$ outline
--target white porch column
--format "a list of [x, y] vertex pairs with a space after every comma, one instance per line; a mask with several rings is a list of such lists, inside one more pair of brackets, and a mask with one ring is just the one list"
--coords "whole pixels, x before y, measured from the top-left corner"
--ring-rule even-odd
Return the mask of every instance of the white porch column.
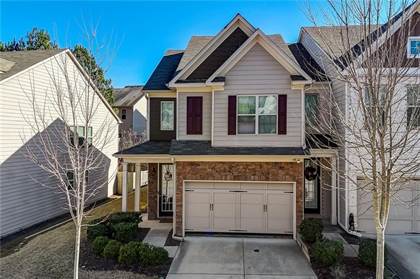
[[338, 157], [335, 156], [331, 157], [331, 224], [336, 225], [337, 223], [337, 158]]
[[123, 167], [123, 171], [122, 188], [122, 212], [126, 212], [127, 210], [127, 200], [128, 196], [127, 189], [127, 181], [128, 171], [127, 169], [128, 163], [124, 162], [122, 163]]
[[141, 165], [140, 163], [136, 163], [135, 166], [135, 198], [134, 211], [136, 212], [140, 212], [140, 206], [141, 190], [140, 192], [141, 184]]

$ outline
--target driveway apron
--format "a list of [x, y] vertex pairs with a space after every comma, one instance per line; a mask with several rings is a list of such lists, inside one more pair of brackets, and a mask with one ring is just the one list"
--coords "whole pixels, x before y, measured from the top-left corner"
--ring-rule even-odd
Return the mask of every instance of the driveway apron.
[[261, 278], [265, 279], [288, 278], [316, 278], [316, 277], [309, 264], [294, 240], [290, 239], [272, 238], [222, 237], [207, 237], [193, 236], [191, 237], [186, 237], [179, 250], [172, 264], [167, 279], [174, 279], [182, 278], [191, 279], [199, 278], [208, 279], [218, 278], [223, 279], [246, 279], [252, 279]]

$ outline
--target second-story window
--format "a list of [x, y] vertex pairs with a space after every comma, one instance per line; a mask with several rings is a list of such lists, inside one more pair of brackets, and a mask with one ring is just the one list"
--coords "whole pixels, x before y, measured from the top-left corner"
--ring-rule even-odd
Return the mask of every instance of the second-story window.
[[174, 130], [174, 118], [175, 108], [174, 101], [161, 101], [160, 125], [160, 129], [164, 131], [170, 131]]
[[126, 115], [127, 113], [126, 109], [122, 109], [121, 113], [121, 117], [124, 121], [126, 119]]
[[420, 85], [410, 85], [408, 86], [407, 87], [407, 122], [410, 123], [410, 124], [412, 128], [416, 128], [420, 127]]
[[238, 96], [237, 104], [237, 128], [238, 134], [275, 134], [277, 126], [277, 95], [265, 95], [263, 96]]
[[308, 94], [306, 95], [305, 96], [305, 107], [306, 123], [310, 125], [316, 125], [319, 111], [319, 98], [318, 94]]
[[87, 142], [88, 144], [92, 144], [93, 140], [93, 131], [92, 127], [88, 127], [87, 130], [85, 126], [73, 126], [71, 127], [70, 127], [72, 132], [71, 135], [71, 141], [74, 145], [74, 136], [76, 136], [78, 140], [79, 146], [83, 145], [85, 141], [86, 137], [87, 138]]
[[410, 37], [408, 38], [407, 51], [407, 57], [410, 58], [420, 58], [420, 36], [416, 36], [414, 37]]

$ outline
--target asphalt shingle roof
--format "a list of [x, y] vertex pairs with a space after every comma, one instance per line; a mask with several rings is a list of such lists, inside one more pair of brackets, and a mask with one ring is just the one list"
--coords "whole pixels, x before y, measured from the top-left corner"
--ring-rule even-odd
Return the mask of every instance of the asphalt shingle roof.
[[127, 86], [123, 88], [115, 88], [113, 89], [114, 101], [113, 106], [116, 107], [124, 107], [133, 106], [143, 95], [143, 94], [142, 90], [143, 86]]
[[182, 155], [306, 155], [305, 150], [301, 147], [212, 147], [210, 141], [181, 141], [173, 140], [170, 142], [149, 141], [121, 151], [115, 154], [144, 154], [148, 155], [155, 154]]
[[[52, 49], [48, 50], [42, 50], [20, 51], [0, 52], [0, 64], [2, 64], [1, 68], [5, 70], [0, 71], [0, 81], [10, 77], [36, 64], [61, 52], [65, 51], [65, 49]], [[6, 65], [7, 67], [2, 68]]]
[[290, 44], [289, 47], [290, 50], [293, 54], [297, 62], [300, 66], [313, 80], [320, 81], [324, 81], [328, 80], [325, 73], [312, 57], [306, 49], [301, 43], [296, 43], [294, 44]]
[[167, 90], [169, 89], [166, 85], [174, 76], [178, 65], [183, 55], [182, 51], [174, 53], [172, 52], [163, 56], [161, 60], [153, 72], [146, 84], [144, 85], [143, 90]]

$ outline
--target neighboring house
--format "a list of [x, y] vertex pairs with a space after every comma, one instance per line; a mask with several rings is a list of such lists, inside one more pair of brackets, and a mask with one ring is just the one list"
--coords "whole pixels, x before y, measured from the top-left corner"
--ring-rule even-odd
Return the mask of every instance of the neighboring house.
[[[336, 170], [337, 153], [334, 148], [323, 150], [310, 150], [305, 135], [305, 107], [310, 107], [316, 94], [321, 95], [323, 86], [328, 80], [312, 75], [307, 67], [321, 69], [310, 56], [302, 44], [287, 45], [280, 35], [267, 35], [261, 30], [256, 28], [238, 14], [216, 36], [192, 36], [185, 50], [170, 50], [164, 55], [144, 87], [148, 105], [147, 138], [146, 142], [118, 152], [115, 156], [123, 160], [123, 210], [127, 210], [127, 164], [135, 164], [138, 171], [141, 164], [148, 164], [149, 175], [148, 194], [148, 219], [173, 218], [174, 235], [182, 237], [189, 232], [228, 232], [296, 235], [297, 228], [303, 218], [310, 216], [321, 218], [327, 223], [336, 224], [337, 220], [336, 212], [337, 202], [335, 188], [337, 179], [335, 173], [312, 164], [308, 159], [322, 160]], [[322, 138], [328, 139], [326, 135], [316, 135]]]
[[[34, 112], [31, 100], [32, 96], [44, 105], [46, 109], [44, 116], [49, 129], [60, 127], [60, 120], [57, 115], [54, 104], [57, 95], [54, 90], [53, 82], [58, 82], [66, 80], [62, 69], [67, 68], [69, 75], [75, 79], [71, 86], [90, 86], [91, 90], [95, 90], [95, 98], [98, 104], [92, 123], [91, 136], [104, 136], [97, 131], [103, 127], [104, 120], [109, 128], [110, 143], [97, 155], [104, 157], [97, 160], [103, 163], [99, 171], [92, 171], [89, 175], [88, 187], [98, 182], [105, 183], [109, 186], [101, 189], [91, 201], [103, 199], [113, 194], [113, 181], [117, 167], [117, 159], [111, 155], [118, 151], [118, 140], [117, 133], [119, 121], [118, 117], [89, 79], [86, 73], [69, 50], [50, 50], [25, 51], [13, 52], [0, 52], [0, 59], [0, 154], [0, 237], [6, 236], [39, 223], [68, 212], [65, 195], [57, 189], [55, 178], [44, 171], [29, 158], [27, 148], [33, 150], [35, 144], [39, 144], [39, 137], [31, 128]], [[64, 88], [61, 94], [69, 94]]]
[[[370, 194], [350, 182], [350, 177], [358, 181], [359, 186], [363, 184], [362, 174], [357, 172], [358, 159], [348, 155], [349, 151], [344, 146], [339, 148], [339, 169], [344, 175], [340, 177], [339, 186], [338, 211], [338, 221], [341, 226], [347, 229], [349, 225], [349, 216], [353, 214], [355, 221], [355, 229], [361, 232], [375, 233], [375, 224], [372, 207], [370, 209]], [[407, 186], [394, 196], [385, 233], [390, 234], [420, 233], [420, 203], [418, 199], [420, 188], [420, 172]], [[332, 76], [337, 67], [333, 66], [331, 57], [338, 57], [342, 51], [342, 45], [340, 39], [342, 32], [346, 32], [344, 28], [336, 27], [303, 27], [300, 32], [299, 43], [305, 47], [309, 53], [328, 75]], [[401, 13], [395, 16], [389, 28], [391, 39], [397, 39], [402, 20], [411, 20], [411, 28], [407, 43], [406, 59], [411, 59], [413, 69], [410, 76], [399, 84], [400, 90], [408, 90], [417, 95], [417, 100], [420, 99], [419, 71], [420, 63], [419, 53], [420, 45], [420, 15], [419, 0], [408, 7], [404, 17]], [[352, 122], [349, 104], [356, 95], [345, 82], [334, 80], [331, 85], [336, 99], [340, 108], [345, 114], [348, 120]], [[360, 41], [362, 29], [358, 26], [350, 26], [350, 36], [349, 48], [355, 49]], [[419, 104], [408, 104], [404, 98], [404, 103], [407, 109], [419, 109]], [[329, 38], [332, 43], [327, 46], [322, 38]], [[385, 34], [387, 25], [382, 26], [380, 30]], [[384, 43], [383, 36], [377, 36], [378, 41]], [[335, 37], [337, 44], [333, 43]], [[343, 159], [348, 156], [347, 160]], [[416, 122], [420, 123], [420, 119]]]
[[118, 109], [118, 115], [122, 121], [119, 127], [119, 138], [125, 132], [131, 131], [138, 135], [142, 135], [146, 132], [147, 114], [147, 102], [143, 92], [142, 91], [143, 86], [126, 86], [123, 88], [114, 88], [113, 92], [114, 96], [114, 100], [113, 107]]

